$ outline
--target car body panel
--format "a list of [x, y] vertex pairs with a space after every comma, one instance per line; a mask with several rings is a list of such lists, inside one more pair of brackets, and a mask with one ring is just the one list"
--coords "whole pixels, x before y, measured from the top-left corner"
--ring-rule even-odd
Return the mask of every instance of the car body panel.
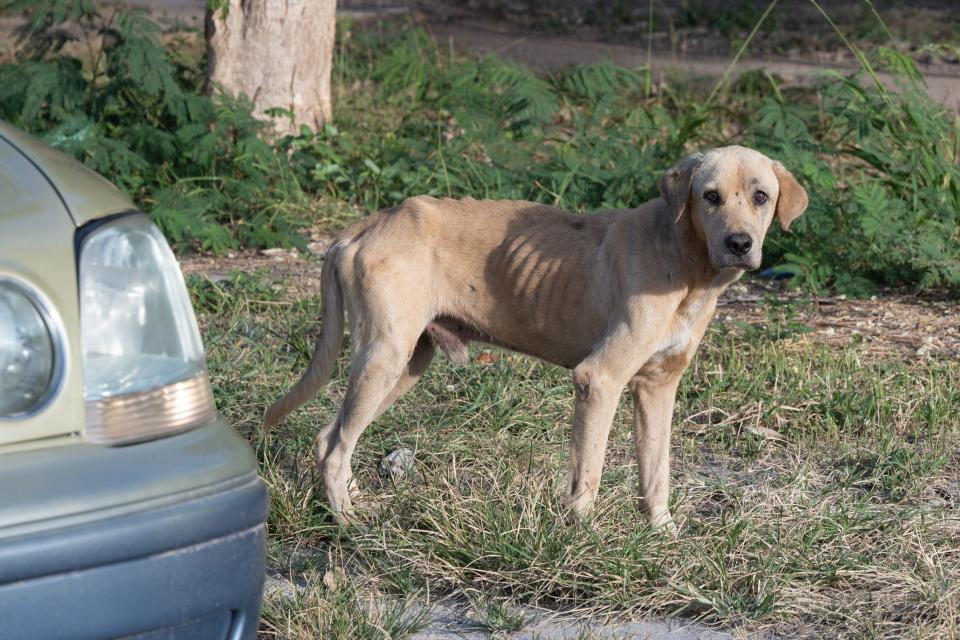
[[15, 420], [0, 420], [0, 445], [21, 441], [32, 441], [40, 444], [50, 438], [79, 432], [83, 428], [84, 402], [79, 338], [80, 334], [76, 267], [74, 243], [75, 227], [59, 196], [42, 173], [17, 149], [4, 139], [0, 140], [0, 277], [9, 278], [27, 286], [43, 300], [59, 329], [64, 359], [60, 388], [44, 407], [27, 417]]
[[166, 505], [95, 520], [7, 540], [0, 547], [0, 585], [62, 573], [78, 571], [129, 561], [215, 539], [262, 525], [266, 515], [267, 499], [263, 484], [254, 473], [241, 483], [208, 487], [206, 493], [170, 502]]
[[79, 227], [94, 219], [134, 209], [132, 201], [106, 179], [65, 154], [0, 121], [0, 136], [14, 146], [40, 170], [55, 187], [75, 225]]
[[[117, 638], [148, 640], [251, 640], [255, 639], [262, 596], [265, 565], [266, 532], [263, 523], [219, 537], [129, 560], [24, 580], [0, 585], [0, 620], [4, 621], [4, 640], [83, 640]], [[64, 534], [60, 543], [69, 545], [69, 538]], [[109, 521], [100, 526], [102, 531], [108, 531]]]
[[208, 426], [150, 442], [122, 447], [81, 444], [0, 455], [0, 487], [11, 487], [0, 504], [0, 620], [18, 620], [5, 628], [3, 638], [109, 638], [144, 633], [146, 638], [181, 637], [247, 639], [255, 636], [263, 585], [268, 501], [266, 487], [257, 474], [256, 461], [245, 441], [220, 419]]
[[86, 443], [0, 455], [0, 487], [18, 487], [17, 491], [5, 491], [0, 506], [0, 545], [6, 539], [118, 515], [185, 499], [190, 491], [203, 493], [205, 487], [246, 482], [256, 471], [255, 459], [243, 440], [220, 420], [206, 427], [136, 445], [112, 447]]

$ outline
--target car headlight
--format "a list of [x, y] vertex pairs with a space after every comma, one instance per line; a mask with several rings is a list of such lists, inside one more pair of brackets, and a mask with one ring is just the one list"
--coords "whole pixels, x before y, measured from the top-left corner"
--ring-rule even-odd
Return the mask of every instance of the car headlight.
[[198, 327], [178, 263], [161, 233], [144, 215], [130, 215], [99, 225], [81, 241], [79, 263], [81, 327], [86, 412], [85, 439], [97, 442], [115, 444], [140, 441], [174, 433], [210, 422], [216, 415]]
[[0, 279], [0, 419], [18, 419], [37, 412], [54, 391], [58, 382], [62, 356], [49, 313], [39, 297], [23, 286], [11, 280]]

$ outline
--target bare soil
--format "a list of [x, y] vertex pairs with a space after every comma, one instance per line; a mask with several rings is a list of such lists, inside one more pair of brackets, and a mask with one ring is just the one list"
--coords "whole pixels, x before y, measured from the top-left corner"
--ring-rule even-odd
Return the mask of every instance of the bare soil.
[[[518, 33], [563, 35], [591, 41], [600, 41], [646, 48], [649, 43], [656, 50], [682, 55], [729, 57], [759, 20], [771, 0], [655, 0], [652, 4], [647, 0], [448, 0], [414, 0], [408, 5], [431, 23], [467, 24], [479, 21]], [[903, 50], [916, 53], [920, 62], [960, 63], [957, 53], [945, 51], [938, 55], [924, 48], [931, 43], [956, 43], [960, 30], [960, 6], [949, 0], [923, 0], [908, 2], [893, 0], [874, 0], [873, 5], [889, 30], [889, 35], [866, 2], [843, 0], [819, 0], [820, 5], [847, 37], [858, 44], [890, 44], [891, 38]], [[755, 54], [815, 62], [855, 60], [811, 0], [779, 0], [756, 34], [750, 49]]]

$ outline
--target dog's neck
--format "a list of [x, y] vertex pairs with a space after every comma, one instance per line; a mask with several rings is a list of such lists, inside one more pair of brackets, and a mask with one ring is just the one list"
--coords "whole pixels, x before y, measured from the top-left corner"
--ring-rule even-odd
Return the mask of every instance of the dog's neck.
[[731, 272], [727, 270], [720, 271], [714, 267], [709, 258], [709, 250], [703, 232], [694, 224], [688, 204], [679, 213], [672, 211], [666, 201], [661, 200], [659, 204], [661, 208], [656, 218], [658, 221], [657, 240], [665, 250], [675, 255], [677, 265], [684, 269], [685, 280], [692, 289], [711, 289], [717, 286], [724, 287], [730, 284], [742, 275], [742, 271]]

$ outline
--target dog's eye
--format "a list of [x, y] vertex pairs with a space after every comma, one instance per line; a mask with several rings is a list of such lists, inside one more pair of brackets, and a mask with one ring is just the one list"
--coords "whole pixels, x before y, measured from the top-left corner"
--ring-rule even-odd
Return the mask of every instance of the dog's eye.
[[704, 193], [704, 199], [711, 203], [715, 205], [719, 203], [721, 199], [720, 194], [716, 191], [711, 190]]
[[754, 200], [758, 205], [762, 205], [766, 203], [768, 199], [768, 195], [765, 192], [757, 190], [754, 195]]

